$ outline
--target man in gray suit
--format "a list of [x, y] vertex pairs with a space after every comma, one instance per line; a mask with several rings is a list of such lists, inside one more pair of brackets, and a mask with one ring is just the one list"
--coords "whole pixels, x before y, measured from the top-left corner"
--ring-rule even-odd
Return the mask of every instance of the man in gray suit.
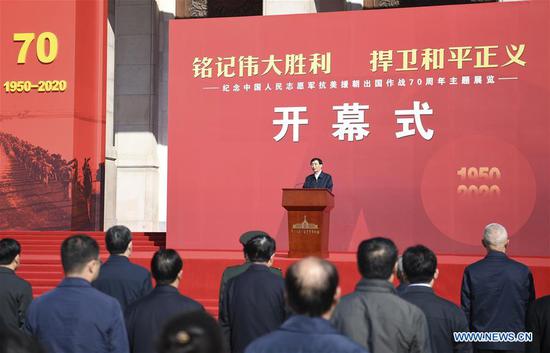
[[431, 353], [427, 320], [424, 314], [418, 307], [405, 301], [398, 296], [392, 284], [397, 260], [397, 249], [392, 240], [385, 238], [372, 238], [361, 242], [358, 248], [357, 257], [359, 270], [362, 276], [354, 292], [342, 298], [335, 311], [333, 318], [333, 323], [341, 332], [372, 352], [379, 353]]

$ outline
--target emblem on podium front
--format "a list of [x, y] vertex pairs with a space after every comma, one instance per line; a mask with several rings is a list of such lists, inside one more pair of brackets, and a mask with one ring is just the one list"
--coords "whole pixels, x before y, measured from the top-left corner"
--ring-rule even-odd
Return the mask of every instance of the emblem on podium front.
[[302, 234], [320, 234], [319, 227], [319, 225], [307, 221], [307, 216], [304, 216], [304, 220], [302, 222], [293, 224], [292, 227], [292, 231], [293, 233]]

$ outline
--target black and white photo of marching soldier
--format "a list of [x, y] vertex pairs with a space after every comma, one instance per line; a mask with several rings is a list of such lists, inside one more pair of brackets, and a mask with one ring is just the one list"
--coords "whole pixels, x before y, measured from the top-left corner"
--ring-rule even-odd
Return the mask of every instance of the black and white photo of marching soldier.
[[97, 180], [92, 180], [98, 168], [93, 171], [90, 163], [91, 157], [84, 158], [81, 162], [76, 158], [66, 160], [60, 153], [52, 153], [42, 147], [34, 145], [9, 133], [0, 132], [0, 230], [93, 230], [98, 229], [99, 210], [100, 206], [97, 202], [100, 188]]

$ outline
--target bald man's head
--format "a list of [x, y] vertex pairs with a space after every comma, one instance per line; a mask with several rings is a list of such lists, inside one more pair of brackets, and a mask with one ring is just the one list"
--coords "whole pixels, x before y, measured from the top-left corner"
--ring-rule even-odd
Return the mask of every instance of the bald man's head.
[[293, 264], [287, 271], [285, 281], [288, 304], [296, 313], [316, 317], [321, 316], [326, 313], [331, 311], [335, 300], [335, 295], [337, 292], [339, 279], [337, 270], [330, 262], [314, 257], [307, 257]]
[[506, 229], [501, 225], [497, 223], [491, 223], [485, 227], [483, 235], [483, 243], [485, 247], [491, 250], [501, 251], [505, 251], [506, 247], [508, 243], [508, 235]]

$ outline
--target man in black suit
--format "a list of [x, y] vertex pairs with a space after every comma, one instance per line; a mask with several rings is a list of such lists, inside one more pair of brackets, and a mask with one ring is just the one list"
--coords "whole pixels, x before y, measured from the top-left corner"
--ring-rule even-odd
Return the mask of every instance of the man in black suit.
[[137, 353], [155, 353], [155, 343], [165, 323], [176, 315], [187, 312], [199, 310], [204, 310], [202, 305], [194, 300], [182, 295], [177, 291], [181, 279], [183, 263], [181, 257], [174, 249], [158, 250], [154, 255], [151, 262], [151, 270], [157, 286], [149, 294], [130, 305], [125, 312], [125, 318], [130, 346], [130, 352]]
[[229, 281], [222, 295], [221, 310], [219, 314], [219, 319], [226, 342], [232, 353], [242, 353], [248, 344], [258, 337], [271, 332], [278, 328], [284, 322], [286, 315], [284, 297], [284, 282], [282, 278], [269, 270], [273, 262], [276, 247], [275, 242], [269, 235], [262, 235], [254, 238], [246, 243], [245, 250], [247, 256], [251, 263], [250, 267], [243, 273], [235, 277]]
[[[247, 270], [251, 264], [244, 250], [246, 243], [257, 236], [268, 235], [266, 232], [259, 230], [252, 230], [244, 233], [240, 236], [239, 241], [243, 247], [244, 258], [245, 262], [241, 264], [227, 267], [222, 274], [219, 292], [219, 311], [221, 311], [222, 294], [223, 294], [225, 286], [226, 286], [229, 280], [239, 275]], [[274, 267], [270, 267], [270, 271], [279, 276], [282, 277], [282, 273], [280, 269]]]
[[435, 294], [432, 288], [435, 280], [438, 276], [437, 263], [436, 255], [427, 247], [420, 245], [408, 248], [404, 253], [402, 259], [404, 272], [410, 283], [401, 295], [402, 298], [417, 306], [423, 311], [427, 318], [431, 342], [432, 352], [439, 353], [472, 353], [472, 347], [470, 343], [465, 343], [455, 342], [453, 332], [468, 332], [468, 324], [464, 312], [457, 306], [451, 302]]
[[303, 188], [307, 189], [308, 188], [325, 188], [332, 192], [333, 186], [332, 176], [326, 173], [322, 172], [323, 164], [322, 160], [316, 157], [311, 160], [310, 164], [313, 174], [307, 176], [303, 185]]
[[550, 295], [537, 299], [530, 307], [528, 311], [527, 322], [527, 331], [533, 333], [533, 341], [527, 344], [526, 353], [545, 353], [550, 352]]
[[25, 320], [26, 311], [33, 298], [31, 285], [26, 281], [16, 275], [15, 272], [20, 263], [21, 246], [16, 240], [8, 238], [0, 240], [0, 319], [8, 328], [18, 330], [23, 328]]
[[[511, 332], [516, 333], [525, 331], [525, 320], [528, 306], [535, 298], [534, 284], [532, 275], [528, 267], [509, 258], [506, 254], [509, 241], [506, 229], [501, 224], [493, 223], [485, 227], [482, 243], [488, 252], [485, 258], [467, 267], [464, 272], [461, 293], [461, 299], [462, 307], [469, 321], [470, 330], [474, 332]], [[525, 344], [518, 342], [479, 342], [474, 344], [475, 352], [483, 353], [524, 352]]]
[[130, 230], [124, 226], [113, 226], [107, 230], [105, 237], [106, 247], [110, 254], [109, 259], [102, 265], [98, 279], [91, 283], [94, 287], [102, 292], [115, 298], [119, 301], [123, 312], [128, 305], [147, 294], [151, 291], [152, 287], [150, 274], [146, 269], [141, 266], [132, 263], [128, 260], [132, 253], [132, 236]]

